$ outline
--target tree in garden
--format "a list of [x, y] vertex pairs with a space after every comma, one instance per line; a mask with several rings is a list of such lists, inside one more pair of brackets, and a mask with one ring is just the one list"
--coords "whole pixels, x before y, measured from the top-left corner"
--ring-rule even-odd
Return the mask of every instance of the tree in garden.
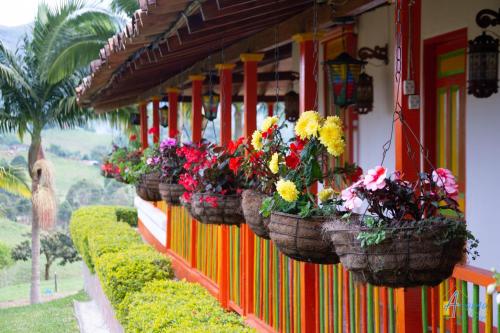
[[[56, 233], [43, 234], [41, 238], [41, 243], [40, 254], [44, 255], [46, 259], [44, 275], [45, 280], [48, 280], [50, 276], [50, 267], [59, 259], [58, 265], [63, 266], [68, 263], [72, 263], [81, 260], [81, 259], [77, 252], [69, 235], [61, 232], [54, 232]], [[13, 248], [11, 252], [12, 259], [16, 261], [26, 261], [32, 257], [31, 248], [30, 240], [25, 240]]]
[[[81, 0], [68, 0], [63, 2], [56, 8], [50, 8], [44, 3], [40, 3], [31, 33], [31, 37], [25, 36], [19, 49], [13, 54], [0, 42], [0, 93], [2, 97], [0, 104], [0, 133], [16, 133], [21, 137], [27, 135], [30, 139], [28, 158], [28, 166], [32, 180], [32, 192], [39, 187], [34, 180], [43, 176], [42, 174], [34, 178], [33, 169], [36, 161], [43, 158], [42, 133], [47, 126], [57, 126], [61, 128], [69, 128], [85, 124], [93, 115], [92, 111], [78, 107], [75, 87], [88, 71], [87, 64], [97, 55], [100, 48], [117, 29], [117, 23], [113, 16], [99, 8], [87, 5]], [[40, 302], [39, 267], [40, 240], [39, 235], [40, 222], [36, 214], [33, 214], [32, 227], [32, 280], [30, 298], [32, 304]]]
[[2, 189], [13, 194], [19, 195], [28, 199], [31, 195], [28, 185], [27, 186], [25, 171], [17, 166], [9, 165], [3, 162], [0, 165], [0, 189]]
[[11, 251], [9, 247], [6, 245], [0, 242], [0, 270], [1, 270], [11, 265], [12, 263], [11, 255]]
[[131, 17], [138, 8], [139, 10], [138, 1], [136, 0], [112, 0], [110, 5], [112, 10], [118, 13], [124, 12], [128, 17]]

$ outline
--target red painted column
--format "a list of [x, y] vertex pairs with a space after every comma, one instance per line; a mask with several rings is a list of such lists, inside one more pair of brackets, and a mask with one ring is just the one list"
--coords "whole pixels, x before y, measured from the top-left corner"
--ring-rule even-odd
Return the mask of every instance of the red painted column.
[[[403, 124], [398, 116], [395, 126], [395, 149], [396, 169], [400, 171], [410, 180], [415, 180], [420, 169], [420, 151], [419, 142], [413, 136], [412, 131], [418, 139], [420, 135], [420, 109], [409, 110], [408, 105], [408, 96], [404, 96], [402, 90], [402, 82], [409, 79], [414, 80], [415, 84], [416, 94], [420, 94], [420, 49], [421, 33], [420, 29], [421, 19], [421, 0], [414, 0], [410, 11], [410, 1], [402, 0], [397, 0], [395, 8], [396, 30], [396, 36], [401, 33], [401, 62], [395, 61], [396, 69], [401, 68], [401, 84], [394, 80], [395, 101], [400, 100], [402, 116], [408, 127]], [[407, 289], [396, 289], [395, 294], [396, 318], [396, 332], [403, 333], [422, 332], [421, 307], [421, 288], [409, 288]], [[408, 156], [408, 145], [413, 152], [413, 156]], [[398, 56], [396, 46], [395, 53], [396, 60]], [[410, 49], [412, 53], [410, 61]], [[400, 17], [400, 23], [397, 22]]]
[[232, 137], [232, 92], [232, 71], [236, 65], [232, 64], [217, 64], [216, 67], [219, 72], [220, 78], [220, 106], [221, 113], [220, 140], [221, 140], [220, 145], [225, 146], [231, 141]]
[[[220, 78], [221, 123], [220, 130], [220, 145], [224, 147], [228, 145], [232, 138], [232, 123], [231, 119], [232, 115], [232, 71], [235, 66], [234, 64], [219, 64], [215, 66], [219, 72]], [[219, 296], [219, 301], [222, 307], [228, 309], [229, 307], [229, 249], [229, 226], [223, 225], [219, 227], [218, 236], [219, 236], [218, 245], [218, 254]]]
[[[300, 66], [299, 64], [300, 76], [300, 112], [312, 110], [315, 108], [318, 90], [315, 72], [318, 68], [318, 54], [314, 52], [315, 47], [314, 44], [318, 42], [313, 33], [305, 33], [292, 36], [294, 40], [299, 46]], [[316, 287], [318, 276], [318, 265], [307, 263], [300, 263], [301, 279], [301, 331], [313, 333], [319, 331], [319, 304], [318, 300], [319, 294]]]
[[154, 131], [153, 136], [153, 143], [157, 144], [159, 143], [160, 133], [160, 124], [159, 103], [160, 99], [158, 96], [154, 96], [152, 100], [153, 108], [153, 127]]
[[[244, 131], [243, 135], [249, 139], [253, 133], [257, 128], [257, 76], [258, 62], [263, 60], [263, 54], [248, 54], [241, 54], [240, 58], [244, 65]], [[242, 301], [243, 315], [253, 312], [253, 301], [254, 285], [253, 281], [254, 269], [254, 238], [255, 236], [246, 224], [241, 226], [242, 230], [242, 256], [243, 272], [241, 281], [242, 291]]]
[[169, 104], [168, 123], [168, 133], [170, 138], [175, 138], [178, 134], [178, 120], [177, 122], [178, 116], [178, 98], [180, 90], [176, 88], [167, 88], [168, 100]]
[[192, 75], [188, 77], [192, 83], [192, 142], [200, 142], [202, 139], [202, 89], [203, 81], [206, 77], [203, 75]]
[[[299, 81], [300, 111], [302, 112], [312, 110], [315, 108], [318, 90], [318, 83], [315, 78], [319, 67], [318, 61], [319, 45], [318, 46], [318, 53], [315, 54], [315, 43], [320, 36], [319, 32], [314, 42], [314, 33], [304, 33], [302, 34], [298, 34], [293, 36], [294, 41], [298, 43], [300, 60], [299, 67], [300, 77]], [[314, 66], [316, 62], [317, 66]]]
[[268, 102], [267, 104], [268, 116], [272, 117], [274, 114], [274, 103], [272, 102]]
[[140, 122], [140, 131], [141, 147], [143, 150], [148, 148], [148, 125], [147, 106], [147, 102], [143, 102], [139, 104]]

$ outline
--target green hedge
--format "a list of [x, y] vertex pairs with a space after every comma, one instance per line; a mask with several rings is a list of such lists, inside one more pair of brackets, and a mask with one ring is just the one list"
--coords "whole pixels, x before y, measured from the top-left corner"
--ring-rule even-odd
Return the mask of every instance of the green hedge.
[[138, 223], [137, 209], [133, 208], [126, 207], [122, 208], [117, 208], [116, 211], [116, 217], [118, 221], [127, 223], [128, 224], [132, 227], [137, 227]]
[[133, 333], [152, 332], [156, 333], [191, 332], [211, 332], [215, 333], [234, 332], [254, 332], [245, 326], [241, 317], [234, 313], [225, 312], [218, 303], [204, 288], [197, 284], [180, 281], [157, 280], [147, 284], [141, 292], [128, 295], [123, 303], [128, 306], [129, 310], [127, 332]]
[[118, 318], [127, 332], [148, 332], [152, 333], [177, 332], [249, 332], [248, 328], [244, 326], [241, 317], [224, 311], [213, 297], [199, 285], [171, 280], [173, 275], [170, 261], [149, 246], [143, 243], [139, 234], [126, 223], [117, 222], [117, 210], [122, 207], [98, 206], [83, 207], [73, 213], [70, 225], [70, 232], [76, 247], [90, 270], [97, 273], [103, 289], [115, 310]]

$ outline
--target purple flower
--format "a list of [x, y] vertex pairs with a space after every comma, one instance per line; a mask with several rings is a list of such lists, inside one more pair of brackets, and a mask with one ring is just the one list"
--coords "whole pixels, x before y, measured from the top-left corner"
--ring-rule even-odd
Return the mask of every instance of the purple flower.
[[162, 149], [170, 148], [176, 146], [177, 143], [175, 138], [167, 138], [161, 142], [160, 147]]

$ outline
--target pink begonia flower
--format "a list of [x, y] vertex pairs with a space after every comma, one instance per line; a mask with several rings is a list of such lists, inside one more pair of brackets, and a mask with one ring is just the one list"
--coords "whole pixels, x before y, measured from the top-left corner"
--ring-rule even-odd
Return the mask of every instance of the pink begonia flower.
[[368, 174], [364, 177], [363, 183], [367, 190], [373, 191], [384, 188], [386, 184], [386, 181], [387, 169], [381, 166], [378, 166], [373, 169], [368, 170]]
[[341, 191], [341, 197], [344, 202], [343, 207], [348, 210], [353, 210], [353, 209], [361, 207], [362, 203], [362, 201], [357, 195], [354, 189], [355, 185], [357, 184], [353, 184], [353, 185]]
[[450, 170], [443, 168], [438, 168], [432, 172], [432, 177], [437, 186], [442, 187], [451, 199], [458, 200], [458, 184], [457, 184], [454, 176]]
[[148, 158], [146, 161], [147, 165], [151, 165], [153, 163], [153, 159], [152, 158]]

